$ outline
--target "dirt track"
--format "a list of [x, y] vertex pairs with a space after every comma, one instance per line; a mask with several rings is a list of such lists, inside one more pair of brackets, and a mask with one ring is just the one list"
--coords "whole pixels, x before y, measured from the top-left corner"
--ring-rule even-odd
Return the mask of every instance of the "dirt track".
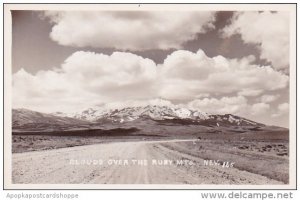
[[[283, 184], [283, 183], [263, 176], [234, 168], [224, 168], [220, 166], [205, 166], [200, 154], [199, 157], [191, 156], [167, 147], [163, 145], [167, 142], [169, 146], [176, 142], [183, 142], [179, 140], [173, 141], [155, 141], [123, 142], [111, 143], [83, 146], [35, 152], [30, 152], [13, 154], [13, 172], [12, 177], [13, 183], [25, 183], [40, 184], [55, 183], [59, 184], [66, 183], [77, 183], [82, 184], [86, 183], [105, 184], [238, 184], [236, 185], [245, 184]], [[163, 165], [156, 165], [151, 161], [165, 160], [170, 160], [174, 163]], [[176, 165], [176, 162], [182, 160], [190, 160], [194, 165]], [[79, 162], [86, 161], [94, 161], [94, 164], [88, 164], [70, 163], [76, 160]], [[128, 165], [121, 163], [108, 164], [114, 160], [128, 161]], [[98, 160], [102, 160], [104, 164], [99, 164]], [[139, 160], [139, 163], [133, 163], [133, 160]], [[147, 165], [142, 161], [147, 160]]]

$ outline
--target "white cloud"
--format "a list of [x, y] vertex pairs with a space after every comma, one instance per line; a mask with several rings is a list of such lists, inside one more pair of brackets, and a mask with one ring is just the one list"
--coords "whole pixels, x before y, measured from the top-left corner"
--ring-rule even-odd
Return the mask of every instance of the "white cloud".
[[235, 13], [231, 21], [231, 23], [224, 28], [223, 33], [224, 36], [230, 36], [236, 34], [240, 34], [244, 42], [254, 44], [260, 49], [261, 53], [260, 58], [270, 61], [275, 69], [284, 69], [286, 70], [289, 66], [289, 13], [282, 11], [274, 13], [268, 12], [247, 12], [241, 12]]
[[84, 83], [84, 89], [92, 92], [99, 93], [104, 92], [117, 94], [119, 97], [123, 91], [129, 92], [126, 95], [135, 95], [135, 93], [143, 92], [148, 93], [152, 91], [144, 91], [146, 89], [139, 86], [147, 87], [145, 88], [148, 90], [154, 86], [153, 82], [156, 78], [156, 65], [152, 60], [141, 57], [131, 53], [114, 52], [113, 54], [109, 56], [102, 54], [98, 54], [90, 52], [76, 52], [68, 58], [62, 66], [62, 71], [66, 74], [68, 79], [75, 83]]
[[257, 96], [264, 92], [262, 89], [243, 89], [239, 92], [238, 93], [239, 95], [246, 96]]
[[22, 69], [13, 75], [13, 107], [24, 107], [30, 109], [47, 112], [62, 111], [72, 111], [104, 103], [119, 102], [124, 102], [128, 100], [147, 100], [161, 97], [172, 102], [187, 102], [195, 100], [195, 102], [189, 104], [200, 108], [207, 112], [214, 113], [227, 113], [249, 115], [257, 113], [260, 108], [263, 112], [268, 102], [264, 104], [253, 105], [248, 102], [248, 96], [255, 96], [268, 91], [275, 91], [286, 87], [289, 80], [287, 76], [267, 66], [259, 66], [251, 64], [253, 57], [246, 57], [242, 59], [227, 59], [221, 56], [211, 58], [205, 55], [201, 49], [196, 53], [185, 51], [175, 51], [165, 59], [164, 63], [157, 65], [151, 60], [129, 53], [116, 52], [111, 55], [107, 55], [81, 51], [73, 53], [60, 67], [46, 71], [40, 71], [36, 74], [31, 74]]
[[172, 107], [176, 104], [174, 104], [170, 101], [158, 98], [156, 98], [152, 99], [136, 100], [132, 99], [123, 101], [118, 101], [110, 102], [100, 105], [100, 108], [109, 109], [120, 109], [128, 107], [146, 106], [149, 105], [164, 106], [168, 106]]
[[283, 103], [278, 105], [278, 110], [282, 113], [288, 113], [289, 109], [289, 103]]
[[270, 105], [265, 103], [262, 103], [250, 104], [248, 100], [243, 96], [231, 96], [233, 97], [212, 98], [197, 99], [192, 101], [188, 103], [188, 107], [194, 109], [198, 109], [204, 111], [208, 113], [217, 114], [234, 114], [242, 116], [249, 117], [258, 116], [266, 114], [269, 109], [270, 109]]
[[178, 48], [185, 42], [194, 39], [198, 33], [204, 33], [209, 29], [214, 28], [213, 24], [214, 18], [214, 12], [193, 12], [151, 11], [144, 12], [136, 11], [115, 11], [111, 12], [107, 11], [91, 11], [87, 12], [71, 11], [66, 12], [48, 11], [44, 15], [50, 19], [54, 25], [50, 34], [52, 39], [62, 45], [82, 47], [111, 48], [133, 50], [163, 49]]
[[279, 98], [279, 95], [263, 95], [262, 97], [261, 95], [260, 101], [264, 103], [269, 103], [274, 101]]
[[128, 99], [151, 98], [156, 96], [156, 65], [152, 60], [143, 58], [139, 56], [129, 53], [124, 53], [116, 52], [111, 55], [96, 54], [91, 52], [76, 52], [66, 59], [60, 68], [50, 71], [41, 71], [34, 75], [31, 74], [22, 69], [13, 75], [13, 101], [14, 107], [24, 107], [42, 111], [57, 110], [65, 110], [78, 109], [81, 107], [86, 107], [109, 101], [124, 100]]
[[241, 96], [236, 96], [238, 97], [223, 97], [219, 99], [215, 98], [211, 98], [197, 99], [192, 101], [188, 103], [188, 106], [193, 109], [198, 109], [208, 113], [215, 114], [238, 114], [248, 106], [247, 100], [245, 97]]
[[208, 94], [213, 96], [218, 95], [235, 94], [243, 96], [257, 96], [264, 92], [285, 88], [288, 83], [289, 77], [281, 72], [276, 71], [269, 66], [259, 66], [250, 63], [255, 59], [251, 56], [240, 59], [229, 59], [219, 56], [210, 58], [201, 50], [195, 53], [187, 51], [180, 50], [174, 52], [166, 58], [163, 64], [158, 66], [161, 85], [160, 96], [167, 99], [180, 99], [182, 100], [200, 98]]
[[266, 103], [255, 103], [257, 104], [253, 104], [251, 108], [251, 112], [252, 110], [251, 114], [254, 115], [258, 115], [266, 113], [266, 111], [270, 109], [270, 105]]
[[285, 102], [286, 103], [279, 104], [277, 108], [277, 112], [272, 115], [272, 117], [279, 117], [287, 115], [289, 112], [289, 103]]

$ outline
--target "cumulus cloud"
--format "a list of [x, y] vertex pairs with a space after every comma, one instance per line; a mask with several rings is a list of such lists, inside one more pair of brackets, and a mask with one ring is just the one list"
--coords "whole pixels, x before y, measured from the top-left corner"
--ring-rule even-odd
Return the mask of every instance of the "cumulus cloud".
[[85, 90], [96, 93], [106, 92], [112, 95], [122, 96], [123, 94], [132, 96], [142, 93], [150, 94], [153, 86], [154, 86], [153, 82], [156, 78], [156, 65], [152, 60], [141, 57], [131, 53], [114, 52], [111, 56], [89, 52], [81, 52], [83, 51], [75, 53], [68, 58], [62, 66], [62, 70], [70, 81], [81, 84], [84, 83], [82, 86]]
[[156, 94], [156, 65], [152, 60], [143, 58], [139, 56], [129, 53], [114, 52], [111, 56], [89, 52], [76, 52], [66, 59], [62, 66], [53, 70], [45, 71], [39, 71], [35, 76], [22, 69], [13, 75], [13, 99], [15, 107], [23, 107], [40, 110], [42, 109], [47, 110], [67, 110], [90, 106], [109, 101], [145, 98], [153, 98]]
[[198, 109], [208, 113], [217, 114], [238, 114], [248, 106], [248, 102], [246, 98], [242, 96], [238, 96], [234, 97], [223, 97], [219, 99], [215, 98], [209, 98], [197, 99], [192, 101], [188, 103], [188, 107], [194, 109]]
[[270, 109], [270, 105], [266, 103], [255, 103], [257, 104], [253, 104], [251, 108], [251, 112], [252, 110], [251, 114], [254, 115], [259, 115], [265, 113], [266, 113], [266, 111]]
[[171, 102], [171, 101], [159, 98], [153, 98], [155, 99], [151, 99], [137, 100], [133, 99], [122, 101], [118, 101], [110, 102], [99, 105], [100, 110], [102, 107], [104, 110], [109, 109], [120, 109], [128, 107], [146, 106], [150, 105], [163, 106], [168, 106], [173, 107], [177, 105]]
[[251, 117], [258, 116], [266, 114], [269, 109], [270, 109], [270, 105], [265, 103], [259, 103], [253, 104], [249, 103], [248, 99], [243, 96], [230, 96], [232, 97], [213, 98], [209, 98], [197, 99], [192, 101], [188, 103], [188, 107], [194, 109], [198, 109], [209, 113], [216, 114], [234, 114], [247, 117]]
[[184, 42], [194, 39], [198, 33], [204, 33], [208, 30], [214, 28], [215, 12], [194, 12], [188, 11], [179, 12], [165, 11], [161, 12], [157, 11], [115, 11], [111, 12], [107, 11], [91, 11], [87, 12], [71, 11], [62, 12], [52, 11], [48, 11], [43, 14], [50, 19], [53, 25], [50, 37], [55, 41], [62, 45], [81, 47], [114, 48], [124, 50], [137, 50], [160, 49], [180, 48]]
[[167, 99], [180, 99], [182, 100], [199, 98], [210, 95], [216, 95], [237, 94], [243, 96], [256, 96], [266, 91], [272, 91], [287, 87], [289, 77], [281, 72], [276, 71], [269, 66], [262, 66], [251, 64], [253, 61], [253, 56], [249, 56], [241, 59], [228, 59], [221, 56], [209, 57], [201, 50], [195, 53], [182, 50], [174, 52], [166, 58], [163, 64], [158, 66], [159, 70], [160, 81], [163, 86], [160, 91], [160, 96], [161, 96]]
[[252, 12], [247, 11], [247, 12], [236, 12], [232, 18], [231, 23], [224, 28], [222, 32], [224, 37], [228, 37], [235, 34], [240, 34], [242, 39], [246, 43], [255, 44], [261, 52], [260, 57], [261, 59], [265, 59], [272, 63], [272, 66], [276, 69], [285, 69], [286, 71], [289, 66], [289, 13], [282, 11], [274, 13], [270, 12]]
[[289, 103], [283, 103], [278, 105], [278, 110], [283, 113], [287, 113], [289, 110]]
[[279, 104], [277, 107], [277, 112], [272, 115], [272, 117], [279, 117], [287, 115], [289, 112], [289, 103], [285, 102], [286, 103]]
[[115, 52], [110, 55], [79, 51], [74, 53], [64, 61], [62, 65], [55, 69], [31, 74], [22, 69], [13, 75], [13, 107], [23, 107], [46, 112], [53, 111], [71, 111], [110, 102], [122, 102], [128, 100], [147, 100], [157, 98], [163, 98], [172, 102], [190, 102], [196, 100], [190, 105], [211, 113], [240, 113], [244, 111], [254, 114], [267, 109], [270, 98], [264, 97], [262, 104], [253, 105], [248, 102], [248, 97], [257, 95], [270, 91], [274, 91], [287, 87], [289, 78], [284, 74], [275, 70], [268, 66], [261, 66], [250, 64], [253, 60], [252, 56], [239, 59], [228, 59], [221, 56], [209, 57], [201, 50], [195, 53], [181, 50], [174, 52], [167, 57], [163, 64], [156, 64], [151, 60], [131, 53]]
[[260, 101], [264, 103], [269, 103], [274, 101], [279, 98], [279, 95], [263, 95], [262, 97], [261, 95]]

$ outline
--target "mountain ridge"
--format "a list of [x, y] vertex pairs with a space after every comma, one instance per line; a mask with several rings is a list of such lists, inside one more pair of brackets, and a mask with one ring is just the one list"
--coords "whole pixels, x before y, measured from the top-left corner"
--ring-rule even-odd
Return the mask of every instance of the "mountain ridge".
[[12, 109], [12, 126], [14, 130], [14, 128], [25, 129], [30, 129], [32, 128], [37, 129], [41, 128], [42, 129], [47, 127], [48, 128], [52, 128], [54, 129], [58, 127], [65, 126], [72, 126], [75, 124], [79, 125], [83, 125], [88, 123], [87, 121], [81, 120], [75, 118], [67, 117], [62, 117], [46, 113], [39, 112], [23, 108], [19, 108], [15, 109]]
[[91, 128], [99, 126], [111, 127], [112, 123], [114, 127], [122, 126], [122, 124], [129, 124], [134, 127], [141, 123], [140, 121], [144, 121], [143, 124], [152, 123], [148, 120], [154, 121], [158, 125], [164, 125], [169, 126], [174, 124], [183, 126], [186, 125], [200, 125], [208, 127], [217, 127], [222, 126], [226, 127], [233, 126], [249, 126], [253, 127], [258, 126], [265, 126], [264, 124], [231, 114], [209, 114], [195, 109], [191, 109], [168, 103], [158, 101], [158, 106], [155, 102], [151, 104], [135, 106], [111, 107], [106, 107], [104, 106], [85, 109], [79, 112], [69, 113], [58, 112], [46, 114], [48, 113], [37, 112], [27, 109], [12, 109], [13, 128], [25, 129], [30, 128], [60, 129], [77, 128]]
[[147, 118], [152, 120], [161, 121], [175, 121], [184, 120], [201, 124], [201, 122], [211, 122], [208, 124], [218, 126], [222, 125], [245, 126], [261, 126], [265, 124], [260, 123], [241, 117], [231, 114], [218, 115], [210, 114], [197, 110], [189, 109], [176, 106], [156, 105], [147, 105], [145, 106], [136, 106], [119, 108], [107, 109], [99, 108], [101, 109], [89, 108], [84, 110], [80, 112], [65, 114], [66, 113], [52, 113], [57, 116], [71, 117], [77, 119], [89, 121], [95, 123], [107, 122], [122, 123], [127, 122], [134, 121], [138, 119]]

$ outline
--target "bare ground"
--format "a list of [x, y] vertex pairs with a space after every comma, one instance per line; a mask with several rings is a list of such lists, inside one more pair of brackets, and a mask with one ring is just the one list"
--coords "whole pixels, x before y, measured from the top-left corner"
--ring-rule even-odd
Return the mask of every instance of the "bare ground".
[[[199, 141], [193, 140], [170, 140], [168, 141], [145, 141], [105, 143], [41, 151], [18, 153], [14, 153], [12, 157], [13, 161], [12, 165], [13, 169], [12, 175], [13, 183], [30, 184], [49, 184], [53, 183], [60, 184], [72, 183], [111, 184], [229, 184], [244, 185], [284, 184], [284, 181], [276, 180], [271, 176], [258, 174], [259, 172], [248, 170], [253, 164], [249, 158], [249, 168], [244, 168], [237, 166], [225, 168], [217, 165], [204, 166], [204, 159], [211, 158], [208, 153], [199, 149]], [[154, 161], [160, 161], [169, 160], [173, 161], [188, 160], [193, 165], [180, 165], [174, 164], [156, 165], [151, 162]], [[103, 160], [104, 164], [70, 164], [70, 160], [84, 161], [92, 161]], [[122, 163], [109, 165], [108, 161], [118, 160]], [[140, 164], [132, 164], [131, 160], [139, 160]], [[130, 165], [123, 165], [123, 160], [128, 160]], [[280, 158], [282, 161], [287, 163], [288, 158]], [[219, 152], [225, 152], [221, 148]], [[147, 166], [143, 161], [147, 160]], [[215, 154], [219, 154], [216, 150]], [[274, 157], [276, 161], [278, 157]], [[281, 170], [282, 168], [276, 169]]]

